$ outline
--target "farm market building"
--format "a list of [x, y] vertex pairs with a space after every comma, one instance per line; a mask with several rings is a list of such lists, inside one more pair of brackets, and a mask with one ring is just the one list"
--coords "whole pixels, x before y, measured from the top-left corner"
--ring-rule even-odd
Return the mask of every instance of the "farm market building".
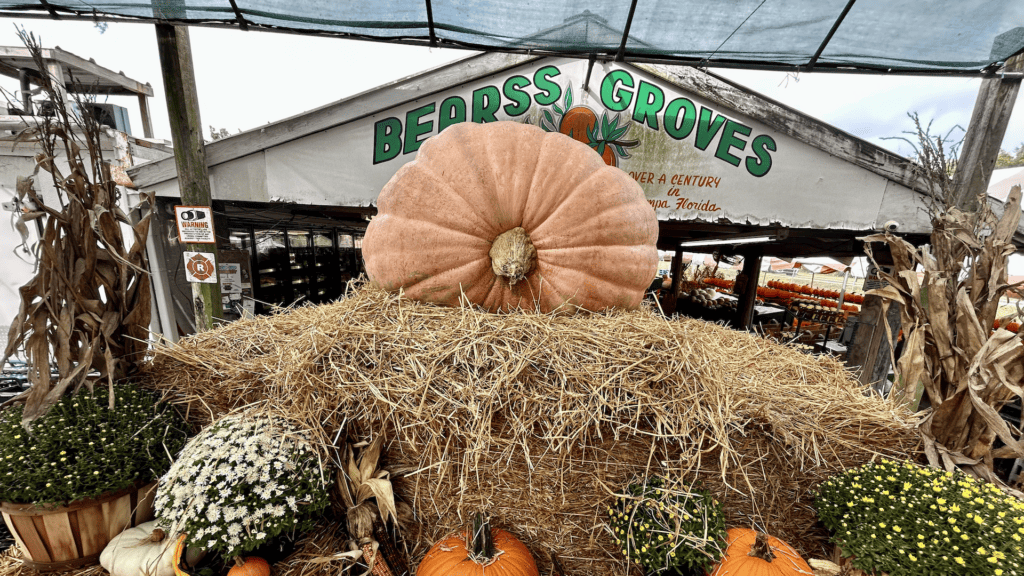
[[[905, 159], [709, 73], [685, 67], [491, 53], [474, 56], [206, 145], [219, 247], [249, 251], [254, 299], [284, 305], [299, 299], [320, 303], [340, 296], [344, 281], [360, 272], [359, 242], [380, 190], [401, 165], [414, 159], [423, 141], [453, 123], [507, 120], [530, 123], [586, 142], [608, 162], [630, 174], [643, 189], [660, 222], [660, 249], [677, 250], [685, 241], [764, 237], [755, 254], [782, 257], [863, 255], [858, 236], [889, 226], [922, 242], [930, 230], [925, 189]], [[182, 246], [175, 241], [172, 205], [180, 203], [173, 158], [136, 167], [128, 172], [140, 191], [156, 193], [160, 209], [151, 253], [156, 266], [167, 271], [167, 281], [156, 287], [162, 330], [169, 338], [191, 331], [190, 293], [183, 277]]]

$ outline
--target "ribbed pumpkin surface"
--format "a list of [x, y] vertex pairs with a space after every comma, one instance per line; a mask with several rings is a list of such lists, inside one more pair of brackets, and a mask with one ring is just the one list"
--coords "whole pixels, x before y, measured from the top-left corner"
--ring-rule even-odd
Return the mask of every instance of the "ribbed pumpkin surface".
[[[462, 291], [471, 301], [493, 312], [517, 307], [550, 311], [568, 302], [590, 310], [637, 307], [657, 270], [658, 220], [638, 184], [621, 170], [608, 166], [590, 147], [564, 135], [513, 122], [482, 124], [463, 123], [452, 125], [423, 144], [416, 160], [403, 166], [382, 190], [378, 202], [379, 213], [369, 224], [362, 247], [369, 278], [391, 292], [402, 288], [411, 299], [457, 306]], [[536, 268], [514, 286], [493, 272], [489, 252], [496, 237], [519, 226], [528, 233], [537, 253]]]
[[243, 565], [233, 565], [228, 572], [228, 576], [270, 576], [270, 567], [268, 562], [263, 557], [253, 557], [245, 557]]
[[814, 576], [812, 569], [796, 550], [784, 542], [769, 535], [767, 541], [775, 558], [771, 562], [748, 555], [755, 543], [757, 531], [741, 528], [727, 529], [727, 549], [725, 555], [714, 571], [711, 576]]
[[540, 576], [535, 562], [525, 545], [508, 532], [500, 529], [492, 529], [491, 533], [494, 541], [495, 548], [501, 552], [492, 563], [485, 566], [477, 563], [469, 558], [464, 534], [453, 534], [435, 544], [427, 553], [417, 569], [416, 576]]

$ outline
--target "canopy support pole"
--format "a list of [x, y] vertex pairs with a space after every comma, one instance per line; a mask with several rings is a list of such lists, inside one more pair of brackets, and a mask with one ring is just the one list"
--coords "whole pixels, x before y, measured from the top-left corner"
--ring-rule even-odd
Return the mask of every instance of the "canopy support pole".
[[[172, 137], [181, 202], [185, 205], [210, 207], [211, 191], [193, 66], [188, 27], [165, 24], [155, 24], [156, 32]], [[211, 329], [216, 319], [222, 318], [223, 314], [219, 282], [211, 283], [192, 283], [193, 293], [193, 306], [197, 332]], [[184, 250], [213, 253], [215, 267], [217, 260], [217, 244], [186, 244]]]
[[631, 26], [635, 12], [638, 0], [632, 0], [620, 45], [615, 57], [615, 62], [623, 62], [627, 43]]
[[812, 71], [825, 48], [849, 12], [856, 0], [849, 0], [830, 30], [806, 66], [806, 71]]
[[59, 15], [52, 5], [51, 5], [45, 0], [39, 0], [40, 4], [44, 6], [50, 15], [54, 20], [59, 20], [61, 19]]
[[[980, 88], [967, 132], [964, 139], [953, 181], [953, 205], [971, 213], [979, 208], [978, 200], [986, 192], [1021, 84], [1021, 78], [1015, 74], [1010, 77], [1003, 77], [997, 73], [995, 77], [984, 79]], [[1024, 52], [1008, 59], [1000, 72], [1007, 73], [1024, 71]]]
[[236, 20], [241, 31], [247, 31], [248, 24], [238, 6], [237, 5], [236, 0], [229, 0], [232, 9], [236, 17]]
[[425, 0], [426, 13], [428, 22], [429, 42], [429, 47], [437, 47], [438, 43], [435, 31], [435, 26], [433, 18], [431, 0]]
[[596, 53], [591, 53], [588, 57], [588, 67], [586, 76], [584, 81], [583, 88], [584, 93], [588, 90], [593, 68], [596, 62]]

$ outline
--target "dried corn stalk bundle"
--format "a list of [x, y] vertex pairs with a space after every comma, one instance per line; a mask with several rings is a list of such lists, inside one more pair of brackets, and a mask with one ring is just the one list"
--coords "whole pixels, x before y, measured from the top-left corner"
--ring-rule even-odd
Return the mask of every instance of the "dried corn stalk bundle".
[[[992, 469], [992, 458], [1024, 457], [1024, 449], [1019, 430], [1012, 430], [998, 414], [999, 409], [1021, 393], [1024, 385], [1024, 344], [1018, 335], [1003, 329], [992, 330], [1001, 298], [1011, 286], [1007, 284], [1007, 259], [1016, 249], [1011, 240], [1021, 219], [1021, 186], [1012, 189], [999, 219], [986, 205], [979, 213], [965, 213], [953, 207], [934, 217], [931, 244], [918, 248], [892, 235], [876, 235], [865, 238], [870, 256], [870, 242], [885, 242], [895, 262], [892, 274], [881, 274], [890, 285], [873, 292], [889, 301], [900, 303], [905, 346], [896, 366], [896, 387], [910, 395], [922, 387], [932, 405], [922, 426], [929, 463], [951, 470], [958, 465], [987, 480], [998, 483]], [[993, 444], [997, 436], [1006, 446], [994, 451]], [[924, 270], [920, 280], [917, 270]]]
[[569, 574], [627, 574], [630, 570], [604, 527], [607, 506], [635, 475], [648, 472], [702, 481], [725, 503], [730, 524], [748, 526], [754, 521], [807, 552], [825, 553], [827, 533], [817, 526], [810, 491], [828, 475], [882, 455], [894, 458], [914, 456], [919, 442], [911, 415], [876, 397], [869, 397], [839, 362], [818, 359], [758, 337], [697, 320], [669, 321], [649, 310], [567, 315], [483, 313], [471, 307], [445, 308], [410, 301], [366, 287], [337, 302], [239, 321], [156, 349], [143, 377], [199, 425], [241, 406], [258, 405], [287, 414], [321, 433], [320, 444], [329, 452], [335, 431], [347, 424], [356, 439], [382, 433], [394, 441], [386, 447], [387, 465], [413, 470], [395, 483], [395, 493], [412, 504], [422, 524], [422, 539], [411, 555], [414, 561], [447, 532], [461, 528], [477, 509], [488, 509], [497, 525], [510, 528], [530, 547], [546, 574], [549, 552], [555, 552]]
[[[83, 386], [90, 371], [96, 371], [110, 385], [144, 359], [150, 318], [150, 288], [145, 247], [150, 222], [148, 210], [135, 225], [118, 206], [119, 192], [102, 157], [99, 124], [88, 120], [81, 131], [46, 76], [44, 87], [55, 104], [55, 116], [44, 118], [43, 123], [18, 135], [17, 141], [36, 141], [43, 151], [36, 156], [37, 169], [50, 173], [60, 206], [47, 206], [35, 189], [33, 177], [18, 178], [18, 194], [31, 209], [23, 219], [42, 219], [38, 272], [30, 282], [20, 289], [21, 307], [11, 326], [5, 358], [22, 350], [29, 365], [31, 388], [25, 396], [24, 424], [42, 415], [68, 390]], [[33, 37], [22, 34], [40, 69], [46, 70], [39, 47]], [[51, 377], [51, 360], [55, 363], [59, 376], [55, 382]], [[132, 237], [128, 246], [122, 230], [129, 230]]]

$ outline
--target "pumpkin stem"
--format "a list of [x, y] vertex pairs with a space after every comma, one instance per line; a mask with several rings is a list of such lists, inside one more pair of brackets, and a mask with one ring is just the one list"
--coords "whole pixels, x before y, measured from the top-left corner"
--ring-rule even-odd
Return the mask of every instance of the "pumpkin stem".
[[521, 227], [517, 227], [500, 234], [493, 242], [489, 254], [492, 260], [492, 270], [496, 275], [507, 279], [511, 287], [523, 279], [536, 268], [537, 253], [528, 233]]
[[240, 567], [244, 566], [245, 563], [241, 556], [235, 556], [234, 559], [236, 566]]
[[765, 533], [758, 531], [756, 534], [755, 543], [752, 545], [748, 556], [755, 557], [770, 563], [775, 559], [775, 555], [772, 551], [766, 535]]
[[491, 563], [496, 555], [496, 551], [494, 543], [493, 537], [489, 523], [489, 519], [485, 519], [481, 513], [477, 512], [473, 521], [471, 534], [469, 535], [470, 541], [467, 546], [469, 558], [478, 564], [485, 565]]

